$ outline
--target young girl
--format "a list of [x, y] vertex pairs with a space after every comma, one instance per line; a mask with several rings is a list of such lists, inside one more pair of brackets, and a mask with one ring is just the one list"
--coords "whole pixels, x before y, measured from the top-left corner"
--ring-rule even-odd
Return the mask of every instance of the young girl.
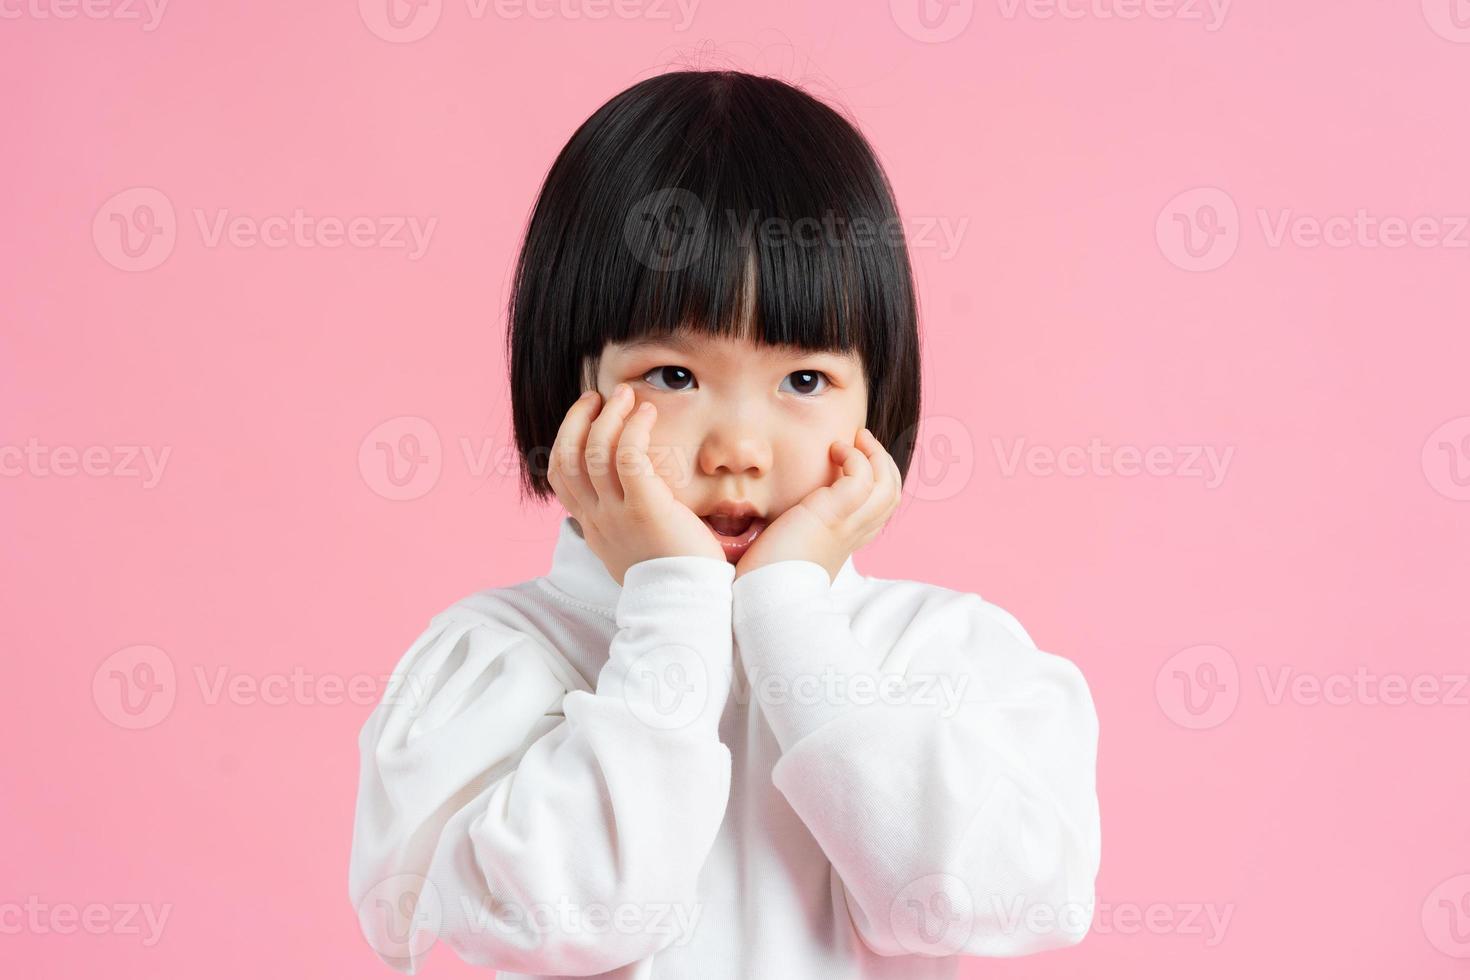
[[504, 976], [906, 978], [954, 977], [959, 956], [1012, 956], [1078, 943], [1090, 926], [1101, 843], [1095, 775], [1097, 720], [1085, 680], [1072, 662], [1039, 650], [1013, 616], [970, 592], [860, 574], [851, 558], [895, 513], [919, 418], [917, 308], [890, 185], [863, 136], [836, 111], [784, 82], [726, 70], [655, 76], [612, 98], [578, 129], [550, 169], [529, 223], [511, 297], [510, 382], [525, 491], [566, 508], [546, 575], [467, 596], [434, 618], [397, 665], [392, 688], [364, 726], [349, 886], [366, 938], [384, 962], [412, 974], [435, 941]]

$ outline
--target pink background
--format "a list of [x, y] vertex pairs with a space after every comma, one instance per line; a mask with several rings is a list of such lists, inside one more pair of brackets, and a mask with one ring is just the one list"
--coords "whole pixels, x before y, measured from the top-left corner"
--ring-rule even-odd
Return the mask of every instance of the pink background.
[[[1018, 961], [968, 961], [963, 976], [1465, 976], [1470, 963], [1470, 782], [1467, 778], [1470, 509], [1470, 335], [1467, 331], [1470, 11], [1432, 0], [1228, 4], [1221, 22], [1205, 3], [1072, 0], [1064, 17], [1039, 3], [959, 3], [922, 22], [913, 3], [701, 2], [686, 26], [672, 0], [595, 20], [590, 0], [565, 0], [545, 18], [465, 0], [431, 0], [397, 30], [380, 1], [170, 4], [153, 24], [145, 7], [15, 0], [0, 31], [0, 87], [7, 93], [0, 366], [0, 514], [5, 681], [0, 684], [0, 970], [15, 976], [390, 976], [360, 936], [345, 888], [360, 729], [395, 661], [432, 615], [466, 593], [543, 573], [561, 512], [516, 504], [501, 351], [508, 272], [538, 180], [574, 127], [616, 90], [672, 66], [737, 67], [799, 81], [853, 113], [889, 169], [913, 248], [924, 319], [926, 422], [905, 508], [856, 562], [862, 572], [977, 591], [1016, 614], [1042, 646], [1080, 664], [1098, 704], [1104, 850], [1094, 933], [1079, 947]], [[299, 209], [314, 220], [366, 218], [357, 245], [289, 233], [278, 248], [211, 230], [222, 211], [258, 222]], [[435, 222], [422, 255], [394, 246], [393, 216]], [[429, 974], [483, 977], [440, 948]], [[390, 472], [381, 445], [422, 457]], [[1152, 451], [1150, 473], [1117, 473]], [[150, 938], [144, 908], [168, 919]], [[1343, 232], [1324, 244], [1312, 220]], [[152, 479], [141, 449], [166, 463]]]

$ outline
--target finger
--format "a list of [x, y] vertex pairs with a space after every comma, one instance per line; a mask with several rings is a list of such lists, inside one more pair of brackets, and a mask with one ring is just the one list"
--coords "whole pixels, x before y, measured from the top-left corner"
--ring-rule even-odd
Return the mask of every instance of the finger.
[[623, 489], [625, 503], [632, 507], [645, 507], [655, 499], [661, 488], [667, 491], [667, 487], [655, 471], [648, 451], [656, 410], [652, 402], [645, 401], [631, 413], [620, 435], [616, 452], [616, 465], [618, 477]]
[[832, 486], [833, 496], [843, 515], [851, 515], [871, 496], [875, 479], [873, 466], [866, 455], [849, 443], [836, 443], [836, 449], [843, 474]]
[[589, 479], [600, 500], [622, 501], [623, 493], [612, 454], [615, 443], [634, 400], [629, 385], [620, 383], [590, 428], [584, 454]]
[[[848, 443], [836, 441], [829, 448], [829, 453], [840, 465], [842, 472], [832, 484], [816, 488], [802, 502], [829, 525], [846, 519], [867, 499], [868, 487], [871, 483], [871, 465], [867, 463], [865, 458]], [[865, 476], [863, 466], [868, 468]]]
[[865, 428], [859, 433], [857, 445], [865, 454], [874, 467], [875, 479], [871, 495], [859, 510], [858, 516], [864, 520], [886, 521], [896, 507], [901, 491], [901, 477], [895, 461], [871, 431]]
[[597, 499], [582, 462], [587, 434], [590, 422], [600, 403], [600, 395], [594, 390], [585, 393], [565, 414], [549, 454], [548, 465], [548, 480], [564, 505], [581, 523], [581, 516], [594, 507]]

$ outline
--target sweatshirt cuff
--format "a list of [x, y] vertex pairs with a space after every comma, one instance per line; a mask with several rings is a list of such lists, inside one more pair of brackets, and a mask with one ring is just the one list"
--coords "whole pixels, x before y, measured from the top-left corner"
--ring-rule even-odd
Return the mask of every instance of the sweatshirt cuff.
[[813, 561], [790, 559], [766, 565], [736, 579], [732, 588], [732, 628], [751, 690], [784, 753], [806, 735], [828, 723], [863, 706], [862, 693], [884, 681], [875, 660], [855, 641], [849, 617], [832, 598], [832, 581], [825, 567]]
[[717, 739], [718, 724], [732, 687], [733, 669], [731, 615], [731, 585], [736, 569], [727, 561], [698, 556], [667, 556], [638, 562], [625, 571], [623, 586], [614, 611], [617, 629], [598, 680], [598, 693], [620, 697], [637, 719], [652, 730], [670, 733], [698, 733]]
[[735, 566], [726, 560], [709, 557], [680, 555], [647, 559], [631, 566], [625, 571], [619, 606], [630, 600], [642, 601], [646, 593], [672, 593], [696, 599], [731, 601], [731, 586], [735, 578]]

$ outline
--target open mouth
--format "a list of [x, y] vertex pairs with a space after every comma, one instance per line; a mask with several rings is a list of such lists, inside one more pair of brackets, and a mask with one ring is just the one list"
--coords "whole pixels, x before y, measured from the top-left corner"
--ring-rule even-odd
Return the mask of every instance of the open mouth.
[[753, 524], [760, 519], [754, 515], [746, 515], [737, 517], [722, 515], [709, 515], [702, 519], [718, 534], [727, 537], [738, 538], [745, 534]]
[[725, 553], [727, 560], [737, 562], [770, 522], [756, 515], [729, 516], [725, 515], [708, 515], [701, 518], [712, 531]]

